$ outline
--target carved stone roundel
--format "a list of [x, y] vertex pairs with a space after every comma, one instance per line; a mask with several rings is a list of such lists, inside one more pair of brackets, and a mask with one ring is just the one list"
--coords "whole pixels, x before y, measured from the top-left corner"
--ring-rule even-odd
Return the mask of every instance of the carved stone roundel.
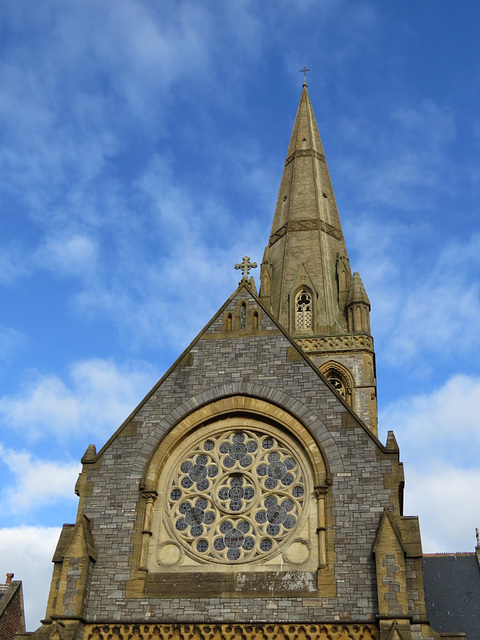
[[201, 560], [228, 564], [257, 561], [275, 554], [283, 543], [290, 539], [300, 520], [306, 501], [305, 473], [298, 458], [287, 444], [271, 435], [245, 429], [205, 437], [194, 445], [178, 462], [171, 473], [167, 498], [167, 510], [170, 516], [170, 527], [174, 535], [188, 553]]

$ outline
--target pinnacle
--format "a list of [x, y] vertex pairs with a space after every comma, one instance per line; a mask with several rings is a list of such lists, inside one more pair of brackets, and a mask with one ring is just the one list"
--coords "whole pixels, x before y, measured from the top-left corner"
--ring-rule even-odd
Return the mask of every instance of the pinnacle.
[[362, 303], [367, 304], [370, 308], [370, 302], [364, 286], [360, 276], [358, 272], [354, 272], [349, 290], [346, 304], [349, 305], [353, 303]]

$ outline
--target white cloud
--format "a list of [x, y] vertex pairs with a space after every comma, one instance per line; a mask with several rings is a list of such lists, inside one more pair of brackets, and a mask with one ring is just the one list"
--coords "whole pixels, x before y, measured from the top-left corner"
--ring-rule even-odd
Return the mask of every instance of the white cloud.
[[436, 443], [431, 455], [425, 458], [423, 451], [421, 455], [423, 465], [428, 465], [432, 455], [452, 456], [459, 455], [465, 461], [478, 462], [476, 448], [480, 446], [480, 378], [460, 374], [451, 377], [440, 387], [428, 393], [403, 398], [389, 405], [381, 412], [380, 419], [385, 428], [395, 427], [413, 450], [419, 448], [428, 449], [432, 442]]
[[56, 274], [78, 276], [85, 278], [91, 277], [95, 271], [97, 258], [97, 247], [95, 242], [90, 238], [84, 235], [74, 234], [72, 235], [62, 235], [54, 237], [49, 237], [41, 247], [37, 250], [37, 263]]
[[4, 421], [9, 423], [13, 428], [22, 429], [34, 436], [41, 436], [44, 427], [57, 433], [66, 432], [77, 429], [80, 416], [80, 402], [73, 391], [59, 378], [54, 375], [39, 376], [25, 387], [22, 393], [15, 396], [3, 396], [0, 400], [0, 412], [3, 416]]
[[9, 514], [18, 514], [31, 512], [44, 506], [54, 504], [61, 500], [76, 499], [73, 491], [81, 466], [76, 462], [59, 462], [37, 458], [27, 451], [16, 451], [5, 448], [0, 444], [0, 458], [9, 470], [9, 474], [4, 477], [9, 483], [4, 483], [0, 505], [0, 511]]
[[45, 375], [37, 374], [16, 396], [3, 396], [0, 400], [0, 415], [9, 427], [26, 432], [29, 437], [40, 438], [52, 434], [64, 440], [87, 434], [103, 437], [109, 434], [120, 425], [155, 382], [156, 375], [152, 366], [145, 363], [137, 363], [119, 366], [110, 360], [92, 359], [73, 363], [70, 368], [69, 380], [65, 381], [55, 375]]
[[51, 561], [60, 533], [60, 528], [54, 527], [38, 527], [20, 526], [22, 527], [0, 528], [0, 556], [2, 560], [2, 567], [5, 572], [14, 572], [14, 580], [22, 580], [23, 586], [27, 630], [34, 630], [40, 626], [40, 620], [44, 619], [53, 566]]
[[432, 553], [465, 551], [472, 552], [475, 547], [475, 529], [480, 527], [480, 512], [478, 496], [478, 488], [480, 484], [480, 469], [465, 469], [444, 462], [426, 471], [420, 467], [414, 468], [409, 464], [406, 470], [405, 515], [419, 515], [423, 549], [424, 553]]
[[480, 378], [463, 375], [452, 376], [440, 387], [428, 393], [404, 398], [387, 406], [380, 414], [380, 423], [383, 429], [394, 429], [400, 448], [401, 459], [405, 464], [406, 485], [405, 490], [405, 514], [410, 515], [419, 515], [424, 548], [424, 552], [473, 551], [475, 528], [480, 525], [480, 510], [478, 498], [478, 488], [480, 484], [480, 465], [478, 459], [478, 452], [480, 445]]

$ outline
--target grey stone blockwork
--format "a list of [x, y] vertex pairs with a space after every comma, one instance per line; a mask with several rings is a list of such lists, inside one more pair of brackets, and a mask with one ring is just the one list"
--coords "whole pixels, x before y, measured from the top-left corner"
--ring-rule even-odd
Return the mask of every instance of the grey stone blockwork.
[[[118, 433], [101, 452], [101, 465], [88, 468], [88, 482], [93, 484], [92, 496], [85, 498], [85, 514], [91, 519], [98, 557], [92, 572], [86, 615], [88, 621], [151, 620], [169, 622], [291, 621], [328, 620], [372, 621], [377, 613], [375, 571], [372, 549], [383, 508], [390, 504], [390, 490], [385, 488], [384, 475], [391, 472], [391, 461], [381, 445], [358, 422], [305, 358], [287, 359], [287, 351], [293, 344], [267, 314], [261, 309], [261, 331], [243, 335], [237, 332], [229, 339], [222, 335], [224, 312], [237, 309], [239, 299], [247, 300], [251, 308], [261, 308], [245, 287], [240, 289], [191, 347], [192, 358], [180, 360], [160, 382], [132, 416], [137, 428]], [[189, 413], [203, 404], [233, 394], [244, 394], [269, 400], [295, 416], [312, 434], [323, 451], [332, 475], [332, 511], [327, 516], [327, 536], [334, 537], [336, 559], [335, 568], [337, 598], [322, 597], [321, 591], [309, 597], [231, 598], [201, 598], [201, 585], [192, 585], [191, 594], [198, 592], [198, 597], [182, 598], [125, 598], [125, 587], [130, 575], [129, 561], [133, 550], [132, 539], [140, 497], [139, 483], [149, 456], [171, 427]]]

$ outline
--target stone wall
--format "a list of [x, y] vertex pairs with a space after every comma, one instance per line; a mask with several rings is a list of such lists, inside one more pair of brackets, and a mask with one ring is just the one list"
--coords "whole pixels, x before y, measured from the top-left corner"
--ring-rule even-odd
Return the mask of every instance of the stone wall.
[[[297, 361], [287, 357], [287, 351], [293, 344], [261, 308], [245, 287], [241, 288], [184, 356], [166, 375], [93, 461], [85, 465], [81, 505], [90, 521], [99, 556], [92, 571], [89, 597], [85, 607], [86, 618], [91, 621], [150, 620], [221, 622], [267, 620], [290, 621], [321, 620], [333, 622], [340, 620], [371, 621], [377, 613], [375, 565], [372, 550], [384, 506], [393, 510], [397, 499], [385, 478], [391, 474], [399, 456], [385, 450], [319, 376], [312, 364], [301, 356]], [[328, 489], [327, 514], [328, 566], [318, 572], [318, 591], [281, 598], [272, 592], [269, 597], [241, 597], [241, 593], [213, 598], [202, 597], [201, 579], [191, 585], [184, 598], [147, 597], [138, 592], [132, 597], [125, 597], [138, 560], [134, 558], [136, 540], [141, 536], [139, 514], [141, 502], [140, 482], [149, 458], [172, 427], [198, 407], [228, 396], [241, 394], [266, 400], [283, 408], [310, 431], [327, 461], [331, 483]], [[260, 312], [260, 326], [230, 333], [225, 328], [225, 313], [237, 313], [239, 301], [248, 302], [248, 313]], [[325, 596], [322, 580], [330, 572], [334, 577], [335, 596]], [[226, 571], [235, 571], [235, 567], [226, 567]]]

